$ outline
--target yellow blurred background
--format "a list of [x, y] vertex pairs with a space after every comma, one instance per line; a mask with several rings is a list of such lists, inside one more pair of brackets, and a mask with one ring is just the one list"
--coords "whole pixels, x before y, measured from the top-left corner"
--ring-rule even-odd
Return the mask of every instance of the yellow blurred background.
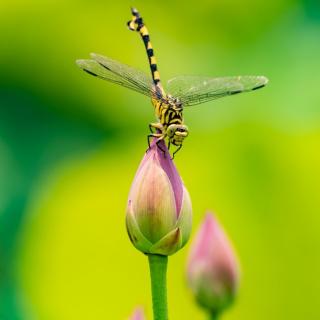
[[[194, 202], [194, 232], [208, 209], [212, 209], [226, 229], [236, 248], [242, 267], [242, 284], [236, 304], [224, 315], [223, 319], [249, 320], [319, 319], [320, 221], [320, 6], [318, 0], [138, 1], [28, 0], [1, 0], [0, 6], [0, 320], [49, 320], [126, 319], [136, 305], [144, 306], [147, 316], [151, 320], [151, 304], [147, 258], [133, 248], [126, 234], [124, 216], [128, 191], [139, 162], [145, 152], [148, 123], [155, 119], [149, 99], [128, 90], [91, 77], [80, 71], [75, 64], [76, 58], [87, 58], [90, 52], [97, 52], [149, 72], [142, 42], [138, 35], [127, 30], [126, 23], [130, 18], [130, 6], [137, 6], [149, 28], [163, 81], [181, 74], [217, 76], [254, 74], [267, 76], [271, 83], [264, 89], [191, 108], [185, 111], [185, 120], [191, 132], [175, 161]], [[185, 264], [188, 246], [169, 259], [168, 283], [170, 319], [205, 319], [205, 315], [194, 303], [185, 283]]]

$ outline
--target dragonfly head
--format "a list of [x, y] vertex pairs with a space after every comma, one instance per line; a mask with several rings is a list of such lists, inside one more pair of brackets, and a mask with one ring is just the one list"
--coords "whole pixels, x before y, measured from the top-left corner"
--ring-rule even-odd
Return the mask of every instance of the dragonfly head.
[[189, 132], [188, 128], [186, 125], [178, 124], [170, 124], [167, 129], [167, 133], [170, 143], [174, 144], [172, 145], [180, 146], [185, 138], [188, 136]]

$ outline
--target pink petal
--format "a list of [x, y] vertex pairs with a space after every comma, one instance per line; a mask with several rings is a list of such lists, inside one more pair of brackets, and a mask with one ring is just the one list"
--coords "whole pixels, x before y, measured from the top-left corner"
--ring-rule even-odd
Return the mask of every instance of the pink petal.
[[[182, 205], [183, 193], [183, 184], [180, 176], [172, 160], [166, 145], [164, 141], [160, 141], [159, 145], [165, 152], [165, 156], [158, 146], [156, 144], [156, 139], [154, 139], [151, 144], [151, 146], [144, 156], [141, 162], [133, 182], [132, 187], [134, 189], [135, 181], [139, 175], [139, 173], [146, 164], [150, 161], [154, 161], [158, 163], [167, 175], [172, 187], [175, 199], [176, 210], [177, 218], [181, 210]], [[129, 202], [131, 198], [130, 199], [131, 190], [129, 196]]]

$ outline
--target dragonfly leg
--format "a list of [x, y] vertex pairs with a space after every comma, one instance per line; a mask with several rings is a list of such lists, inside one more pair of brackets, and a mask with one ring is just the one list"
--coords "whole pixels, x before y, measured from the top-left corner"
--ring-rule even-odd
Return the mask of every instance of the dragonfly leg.
[[[151, 132], [152, 133], [156, 133], [154, 132], [161, 133], [163, 132], [163, 125], [160, 123], [151, 123], [149, 124], [149, 128]], [[155, 131], [153, 130], [154, 128], [155, 130]]]
[[176, 153], [182, 148], [182, 143], [173, 153], [173, 155], [171, 159], [172, 161], [174, 158]]
[[159, 144], [164, 138], [164, 136], [160, 137], [156, 143], [158, 148], [162, 151], [164, 158], [166, 158], [166, 150], [163, 149]]
[[163, 125], [160, 123], [150, 123], [149, 126], [149, 128], [151, 132], [152, 133], [147, 136], [148, 142], [148, 148], [146, 152], [150, 149], [150, 139], [153, 138], [158, 138], [158, 140], [156, 143], [160, 150], [165, 153], [165, 151], [160, 147], [158, 143], [163, 139], [165, 138], [165, 135], [163, 133]]
[[147, 153], [149, 151], [150, 147], [150, 138], [154, 136], [152, 134], [147, 136], [148, 147], [146, 151]]
[[153, 134], [149, 134], [147, 137], [148, 147], [149, 148], [145, 151], [148, 152], [151, 146], [150, 143], [150, 139], [153, 138], [161, 138], [162, 136], [162, 134], [152, 133]]

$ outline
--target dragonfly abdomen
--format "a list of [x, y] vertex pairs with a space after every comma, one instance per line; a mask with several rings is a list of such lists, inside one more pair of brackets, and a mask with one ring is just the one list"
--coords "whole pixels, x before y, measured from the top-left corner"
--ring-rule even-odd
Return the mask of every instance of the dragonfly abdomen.
[[128, 26], [130, 30], [139, 32], [141, 36], [144, 43], [148, 58], [149, 64], [151, 71], [153, 82], [155, 86], [156, 91], [159, 96], [164, 96], [165, 94], [161, 84], [160, 77], [154, 52], [150, 39], [149, 33], [147, 28], [144, 23], [142, 18], [136, 8], [132, 8], [132, 19], [128, 22]]

